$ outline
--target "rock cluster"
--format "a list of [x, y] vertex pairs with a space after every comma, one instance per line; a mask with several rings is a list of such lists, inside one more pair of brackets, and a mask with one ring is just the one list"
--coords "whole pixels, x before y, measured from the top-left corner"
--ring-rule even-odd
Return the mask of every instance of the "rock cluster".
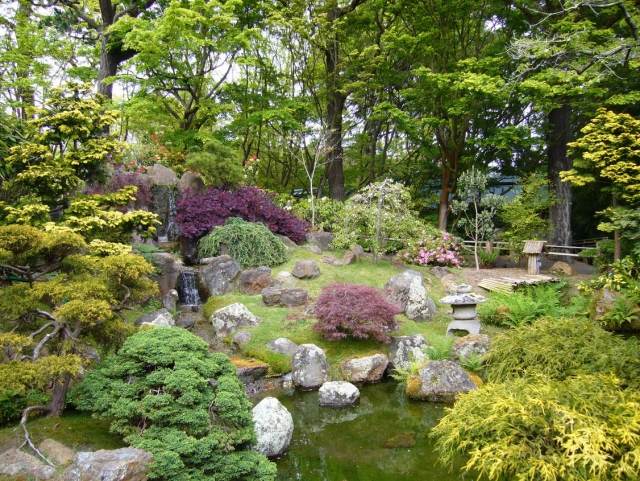
[[308, 294], [306, 290], [299, 288], [287, 288], [276, 286], [264, 288], [261, 292], [263, 303], [268, 306], [276, 306], [278, 305], [288, 307], [292, 307], [304, 305], [308, 302]]

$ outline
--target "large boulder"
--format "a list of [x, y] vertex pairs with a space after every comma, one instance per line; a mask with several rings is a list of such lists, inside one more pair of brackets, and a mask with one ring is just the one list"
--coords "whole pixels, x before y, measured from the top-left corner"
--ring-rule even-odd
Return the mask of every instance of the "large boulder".
[[263, 289], [275, 284], [275, 281], [272, 277], [270, 267], [261, 266], [261, 267], [244, 270], [240, 273], [238, 281], [239, 290], [243, 293], [248, 294], [259, 294]]
[[359, 261], [364, 257], [365, 253], [364, 248], [358, 244], [354, 244], [350, 249], [350, 250], [345, 253], [341, 261], [341, 265], [347, 265], [352, 264]]
[[390, 279], [385, 286], [385, 292], [389, 301], [399, 306], [409, 319], [416, 320], [428, 320], [432, 318], [437, 310], [434, 302], [428, 295], [423, 283], [422, 275], [418, 272], [413, 270], [407, 270]]
[[78, 452], [73, 463], [63, 474], [63, 481], [146, 481], [150, 465], [152, 461], [152, 455], [143, 450], [129, 447], [112, 450], [101, 450], [93, 452]]
[[453, 344], [452, 351], [455, 357], [462, 360], [472, 355], [481, 356], [487, 353], [490, 347], [490, 339], [488, 335], [484, 334], [479, 334], [475, 335], [467, 335], [456, 339]]
[[299, 279], [312, 279], [318, 277], [320, 274], [320, 270], [316, 262], [312, 260], [304, 260], [296, 262], [296, 263], [292, 271], [293, 276]]
[[425, 349], [428, 345], [425, 339], [421, 334], [407, 336], [393, 336], [391, 342], [389, 356], [390, 361], [389, 366], [393, 369], [402, 369], [406, 368], [414, 361], [420, 362], [426, 359]]
[[289, 445], [293, 434], [294, 426], [293, 419], [289, 411], [281, 404], [279, 400], [273, 397], [267, 397], [262, 400], [253, 408], [252, 413], [256, 438], [256, 450], [268, 457], [276, 457], [282, 455], [287, 449]]
[[273, 352], [291, 357], [295, 354], [298, 348], [297, 344], [287, 338], [282, 337], [271, 341], [267, 345], [267, 349]]
[[179, 292], [175, 289], [171, 289], [163, 296], [162, 301], [164, 308], [170, 311], [175, 311], [177, 307], [179, 299]]
[[575, 271], [572, 265], [567, 262], [563, 261], [557, 261], [550, 267], [549, 271], [553, 273], [562, 275], [567, 276], [571, 276], [575, 274]]
[[160, 309], [144, 315], [139, 318], [136, 323], [142, 326], [163, 327], [171, 327], [175, 326], [175, 321], [171, 312], [165, 308]]
[[18, 449], [10, 449], [0, 454], [0, 475], [14, 477], [17, 479], [32, 479], [38, 481], [51, 479], [55, 473], [55, 469], [34, 456]]
[[306, 290], [298, 288], [285, 288], [277, 286], [271, 286], [262, 290], [262, 299], [264, 304], [268, 306], [274, 306], [279, 305], [287, 307], [294, 307], [306, 304], [308, 300], [308, 294]]
[[238, 358], [234, 357], [230, 359], [232, 363], [236, 368], [236, 373], [240, 381], [244, 384], [248, 384], [259, 380], [263, 378], [267, 375], [269, 368], [268, 364], [254, 359]]
[[38, 447], [39, 450], [54, 464], [63, 466], [71, 463], [74, 459], [76, 454], [74, 450], [55, 440], [49, 438], [42, 441]]
[[326, 382], [319, 388], [319, 402], [320, 406], [335, 407], [341, 407], [350, 406], [354, 404], [358, 401], [360, 394], [359, 390], [356, 386], [349, 382], [341, 381], [329, 381], [331, 382]]
[[215, 257], [207, 258], [200, 261], [205, 264], [199, 270], [199, 277], [200, 283], [205, 289], [209, 296], [223, 295], [233, 290], [235, 286], [237, 278], [241, 270], [240, 266], [234, 259], [227, 255], [222, 255]]
[[167, 252], [155, 252], [150, 255], [149, 259], [156, 269], [156, 273], [152, 276], [156, 280], [159, 286], [161, 296], [164, 296], [172, 290], [176, 288], [178, 277], [183, 267], [183, 263], [172, 254]]
[[457, 362], [446, 360], [431, 361], [418, 371], [417, 375], [412, 376], [407, 380], [406, 389], [406, 394], [412, 399], [429, 401], [434, 402], [453, 402], [457, 395], [476, 389], [476, 386], [467, 372]]
[[328, 380], [329, 365], [324, 350], [313, 344], [304, 344], [299, 346], [292, 359], [292, 380], [295, 387], [305, 390], [311, 390], [318, 389], [322, 384]]
[[290, 288], [295, 286], [296, 281], [290, 272], [286, 271], [281, 271], [276, 274], [275, 278], [276, 284], [280, 287], [286, 288]]
[[178, 188], [181, 193], [190, 192], [195, 193], [199, 193], [204, 191], [205, 187], [204, 183], [201, 177], [196, 173], [190, 171], [186, 171], [180, 178], [178, 182]]
[[381, 380], [387, 368], [389, 360], [385, 354], [375, 354], [369, 356], [351, 359], [344, 362], [341, 366], [341, 370], [344, 377], [348, 381], [358, 383], [375, 383]]
[[240, 327], [256, 326], [261, 320], [252, 313], [247, 307], [240, 303], [235, 303], [217, 310], [212, 314], [210, 320], [213, 326], [216, 337], [225, 337], [236, 332]]
[[147, 168], [147, 175], [153, 185], [166, 186], [173, 186], [177, 185], [178, 181], [176, 173], [171, 169], [163, 165], [157, 163], [152, 166]]
[[306, 234], [306, 239], [309, 244], [315, 246], [319, 248], [321, 252], [328, 250], [333, 239], [333, 234], [328, 232], [318, 231], [316, 232], [310, 232]]

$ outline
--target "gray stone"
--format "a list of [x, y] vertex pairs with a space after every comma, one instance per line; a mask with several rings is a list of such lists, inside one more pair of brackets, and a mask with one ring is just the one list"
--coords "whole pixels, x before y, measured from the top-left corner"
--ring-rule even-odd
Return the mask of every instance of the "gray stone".
[[255, 432], [257, 441], [255, 449], [266, 456], [271, 457], [276, 457], [282, 455], [287, 449], [291, 441], [294, 429], [293, 419], [289, 411], [275, 397], [266, 397], [255, 406], [252, 411]]
[[341, 265], [348, 265], [360, 261], [365, 254], [365, 252], [362, 246], [356, 244], [356, 245], [352, 246], [350, 250], [345, 253], [341, 261]]
[[322, 252], [321, 248], [316, 245], [308, 245], [307, 248], [309, 251], [315, 254], [321, 254]]
[[308, 300], [308, 294], [306, 290], [298, 288], [291, 288], [287, 289], [282, 289], [280, 296], [280, 304], [287, 307], [291, 307], [300, 306], [306, 304]]
[[292, 249], [297, 247], [296, 243], [286, 236], [278, 234], [275, 235], [283, 242], [283, 243], [288, 249]]
[[164, 327], [171, 327], [175, 326], [175, 321], [171, 312], [164, 308], [144, 315], [139, 318], [136, 323], [143, 326]]
[[189, 191], [193, 193], [197, 193], [202, 192], [205, 188], [204, 182], [198, 174], [190, 171], [186, 171], [180, 178], [178, 182], [178, 187], [179, 191], [183, 193]]
[[220, 256], [202, 259], [201, 262], [206, 264], [199, 269], [199, 276], [200, 282], [206, 290], [209, 296], [223, 295], [233, 290], [238, 276], [241, 270], [240, 266], [234, 259], [227, 255]]
[[236, 373], [240, 381], [244, 384], [248, 384], [253, 383], [263, 378], [267, 375], [269, 368], [268, 364], [252, 359], [244, 359], [232, 358], [232, 362], [236, 367]]
[[261, 291], [262, 299], [263, 303], [268, 306], [274, 306], [279, 305], [282, 292], [283, 289], [281, 287], [274, 286], [265, 288]]
[[259, 294], [263, 289], [275, 284], [275, 280], [271, 277], [271, 268], [263, 266], [261, 267], [244, 270], [240, 273], [238, 281], [239, 290], [243, 293], [248, 294]]
[[63, 473], [63, 481], [146, 481], [152, 458], [151, 454], [143, 450], [129, 447], [112, 450], [101, 450], [93, 452], [79, 452], [76, 456], [73, 464]]
[[351, 359], [344, 362], [341, 366], [342, 373], [347, 381], [358, 383], [375, 383], [381, 380], [387, 368], [389, 360], [385, 354], [375, 354], [369, 356]]
[[390, 368], [395, 369], [402, 369], [406, 368], [414, 361], [420, 362], [426, 359], [425, 349], [428, 345], [425, 339], [421, 334], [409, 336], [394, 336], [391, 341], [389, 358], [390, 360]]
[[197, 311], [193, 311], [184, 309], [179, 311], [176, 317], [176, 325], [183, 328], [187, 329], [191, 329], [202, 317], [201, 313]]
[[163, 297], [163, 307], [171, 312], [176, 310], [179, 297], [178, 291], [174, 289], [170, 289]]
[[296, 262], [296, 263], [292, 271], [293, 276], [299, 279], [312, 279], [318, 277], [320, 274], [320, 270], [316, 262], [312, 260], [304, 260]]
[[490, 339], [488, 335], [482, 334], [475, 335], [469, 335], [457, 338], [453, 344], [452, 351], [455, 357], [462, 360], [472, 355], [481, 356], [487, 353], [490, 347]]
[[155, 252], [150, 255], [149, 259], [156, 269], [156, 273], [152, 276], [157, 282], [159, 286], [161, 296], [165, 296], [170, 291], [176, 288], [178, 277], [183, 267], [182, 262], [173, 255], [173, 254], [165, 252]]
[[431, 361], [418, 371], [417, 375], [410, 377], [407, 382], [406, 388], [406, 392], [409, 397], [413, 399], [435, 402], [453, 402], [457, 395], [476, 389], [476, 385], [472, 381], [469, 375], [460, 365], [453, 361], [445, 360]]
[[313, 246], [317, 246], [321, 252], [328, 250], [333, 239], [333, 234], [327, 232], [320, 231], [316, 232], [310, 232], [306, 234], [306, 239], [309, 244]]
[[290, 272], [282, 271], [275, 275], [276, 286], [289, 288], [295, 286], [296, 281]]
[[298, 348], [298, 345], [292, 341], [286, 338], [281, 337], [271, 341], [267, 343], [267, 347], [270, 351], [288, 356], [289, 357], [293, 357]]
[[22, 479], [49, 480], [54, 476], [55, 472], [54, 468], [46, 464], [39, 459], [32, 455], [17, 449], [10, 449], [0, 454], [0, 475], [10, 476]]
[[341, 381], [329, 381], [331, 382], [326, 382], [319, 388], [319, 402], [320, 406], [335, 407], [341, 407], [350, 406], [354, 404], [358, 401], [360, 394], [359, 390], [356, 386], [349, 382]]
[[287, 390], [293, 390], [295, 387], [293, 383], [292, 375], [291, 373], [287, 373], [283, 375], [281, 379], [281, 383], [282, 389]]
[[178, 183], [178, 179], [176, 173], [171, 169], [163, 165], [157, 163], [152, 166], [147, 168], [147, 174], [152, 184], [155, 185], [174, 186]]
[[305, 390], [311, 390], [318, 389], [322, 384], [328, 380], [328, 375], [329, 367], [326, 356], [323, 350], [314, 344], [304, 344], [299, 346], [292, 359], [292, 380], [295, 387]]
[[241, 327], [255, 326], [260, 322], [259, 318], [249, 311], [247, 307], [240, 303], [235, 303], [214, 311], [210, 319], [217, 337], [225, 337], [236, 332]]
[[71, 463], [74, 459], [76, 454], [74, 450], [55, 440], [49, 438], [42, 441], [38, 447], [39, 450], [52, 462], [57, 465], [61, 465], [63, 466]]
[[238, 347], [242, 347], [248, 344], [250, 341], [252, 337], [251, 333], [243, 331], [239, 332], [237, 332], [233, 337], [233, 344]]
[[437, 311], [434, 301], [428, 296], [422, 281], [422, 276], [419, 272], [411, 270], [407, 270], [393, 277], [389, 280], [385, 286], [385, 292], [389, 301], [398, 305], [410, 320], [430, 320]]

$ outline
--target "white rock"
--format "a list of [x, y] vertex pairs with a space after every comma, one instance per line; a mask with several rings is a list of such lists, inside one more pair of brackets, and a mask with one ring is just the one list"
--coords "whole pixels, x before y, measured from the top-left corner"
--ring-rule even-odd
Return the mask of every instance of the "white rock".
[[141, 326], [164, 327], [175, 327], [175, 321], [171, 312], [164, 308], [148, 314], [142, 317], [139, 321]]
[[360, 394], [359, 389], [354, 385], [345, 381], [329, 381], [331, 382], [326, 382], [319, 388], [319, 403], [321, 406], [336, 407], [341, 407], [353, 405], [358, 401]]
[[287, 449], [290, 443], [294, 429], [293, 419], [289, 411], [282, 404], [279, 400], [273, 397], [266, 397], [255, 406], [252, 411], [255, 432], [257, 441], [255, 449], [259, 452], [269, 457], [276, 457], [282, 455]]
[[233, 333], [240, 327], [254, 326], [260, 323], [260, 319], [252, 313], [247, 307], [240, 303], [235, 303], [214, 311], [210, 319], [217, 337], [225, 337]]
[[299, 346], [292, 359], [292, 378], [294, 385], [298, 388], [305, 390], [310, 390], [317, 389], [328, 380], [328, 372], [329, 368], [326, 356], [323, 350], [314, 344], [304, 344]]

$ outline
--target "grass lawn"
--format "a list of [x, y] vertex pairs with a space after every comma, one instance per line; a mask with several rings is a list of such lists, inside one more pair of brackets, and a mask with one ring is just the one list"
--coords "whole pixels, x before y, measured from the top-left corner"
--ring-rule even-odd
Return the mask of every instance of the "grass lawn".
[[[273, 353], [266, 348], [267, 342], [280, 337], [286, 337], [299, 344], [312, 343], [321, 347], [326, 351], [334, 377], [339, 377], [339, 363], [350, 358], [380, 352], [387, 352], [388, 347], [376, 341], [348, 340], [340, 341], [326, 341], [312, 329], [316, 320], [302, 308], [267, 307], [262, 302], [261, 295], [231, 294], [210, 298], [204, 308], [205, 319], [209, 318], [212, 312], [231, 303], [239, 302], [243, 304], [263, 321], [259, 325], [245, 330], [252, 333], [251, 341], [243, 347], [243, 354], [263, 361], [269, 364], [274, 374], [290, 371], [290, 360], [285, 356]], [[312, 301], [317, 297], [323, 287], [332, 283], [347, 283], [362, 284], [380, 288], [393, 276], [403, 271], [403, 267], [396, 266], [387, 260], [374, 261], [366, 258], [355, 264], [343, 266], [333, 266], [322, 262], [322, 257], [327, 254], [315, 254], [304, 248], [297, 248], [292, 251], [288, 262], [273, 269], [274, 276], [281, 271], [291, 271], [296, 261], [307, 259], [316, 260], [322, 273], [318, 278], [310, 280], [296, 280], [296, 287], [302, 287], [308, 291]], [[449, 321], [449, 306], [440, 306], [437, 302], [444, 294], [443, 286], [438, 279], [431, 275], [429, 268], [413, 266], [411, 268], [423, 272], [428, 293], [436, 301], [439, 311], [434, 320], [419, 322], [411, 321], [403, 315], [398, 316], [399, 328], [396, 334], [402, 335], [423, 334], [428, 340], [444, 335]], [[342, 252], [332, 252], [328, 254], [340, 257]]]

